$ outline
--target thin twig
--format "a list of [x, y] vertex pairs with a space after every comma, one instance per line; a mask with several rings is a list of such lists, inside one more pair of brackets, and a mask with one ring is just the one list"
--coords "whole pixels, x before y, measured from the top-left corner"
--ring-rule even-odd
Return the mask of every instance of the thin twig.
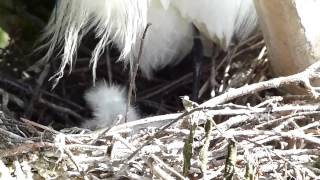
[[137, 59], [133, 67], [133, 69], [131, 69], [130, 78], [128, 94], [128, 98], [127, 99], [128, 101], [126, 107], [126, 111], [125, 122], [127, 122], [128, 115], [129, 111], [129, 107], [131, 106], [131, 100], [133, 92], [133, 91], [135, 88], [135, 79], [138, 71], [141, 58], [142, 55], [144, 42], [148, 29], [151, 25], [152, 24], [148, 23], [145, 28], [141, 38], [140, 45], [140, 46]]

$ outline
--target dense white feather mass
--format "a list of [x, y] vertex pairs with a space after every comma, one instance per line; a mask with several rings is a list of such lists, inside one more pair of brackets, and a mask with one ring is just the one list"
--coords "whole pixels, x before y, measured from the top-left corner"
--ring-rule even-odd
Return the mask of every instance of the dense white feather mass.
[[221, 48], [226, 49], [230, 46], [234, 39], [240, 41], [246, 38], [256, 30], [257, 26], [257, 17], [254, 5], [253, 0], [187, 0], [169, 0], [172, 4], [181, 14], [185, 18], [193, 22], [202, 33], [214, 42], [218, 44]]
[[[85, 121], [82, 125], [83, 127], [93, 129], [97, 128], [110, 127], [116, 124], [120, 117], [123, 123], [124, 122], [124, 118], [126, 114], [126, 107], [127, 103], [126, 96], [126, 92], [124, 88], [116, 85], [108, 85], [104, 82], [98, 82], [95, 87], [93, 87], [86, 92], [84, 97], [87, 103], [92, 110], [94, 119]], [[133, 107], [129, 107], [128, 115], [127, 117], [127, 121], [133, 121], [138, 119], [138, 115]]]
[[[193, 44], [193, 39], [192, 24], [196, 25], [202, 34], [212, 41], [220, 45], [223, 49], [227, 49], [234, 39], [241, 40], [248, 37], [257, 27], [257, 20], [255, 10], [253, 4], [253, 0], [150, 0], [59, 0], [55, 11], [54, 11], [44, 34], [44, 38], [49, 38], [48, 43], [44, 46], [49, 46], [48, 52], [44, 59], [48, 59], [52, 54], [56, 46], [63, 47], [61, 51], [63, 59], [60, 69], [56, 76], [57, 80], [62, 77], [64, 68], [68, 65], [72, 65], [72, 62], [75, 57], [77, 49], [82, 38], [90, 29], [94, 29], [97, 38], [100, 39], [93, 52], [91, 61], [94, 73], [99, 57], [108, 43], [112, 41], [116, 44], [121, 52], [120, 58], [125, 60], [131, 64], [137, 57], [140, 47], [140, 39], [148, 22], [152, 24], [147, 33], [146, 37], [140, 66], [143, 73], [146, 77], [151, 78], [152, 71], [160, 69], [169, 64], [174, 64], [180, 60], [190, 51]], [[95, 72], [92, 77], [95, 78]]]
[[[169, 7], [165, 10], [158, 0], [151, 0], [149, 5], [147, 21], [152, 24], [148, 30], [144, 44], [143, 51], [140, 63], [140, 68], [144, 76], [150, 79], [153, 72], [162, 68], [168, 65], [172, 65], [176, 64], [189, 53], [192, 48], [193, 44], [193, 28], [191, 23], [185, 19], [179, 14], [174, 7]], [[135, 54], [138, 54], [139, 49], [135, 48]], [[140, 44], [139, 42], [136, 44]]]

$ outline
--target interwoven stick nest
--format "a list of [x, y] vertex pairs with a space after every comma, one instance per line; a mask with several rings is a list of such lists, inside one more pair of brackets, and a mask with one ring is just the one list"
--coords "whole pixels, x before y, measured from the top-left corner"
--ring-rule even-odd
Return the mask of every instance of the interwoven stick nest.
[[[53, 178], [84, 179], [182, 179], [187, 177], [191, 179], [245, 179], [285, 179], [293, 177], [300, 179], [318, 179], [320, 174], [319, 165], [320, 144], [319, 133], [319, 114], [318, 89], [310, 85], [310, 80], [318, 78], [319, 63], [312, 65], [303, 72], [290, 76], [267, 80], [266, 73], [266, 65], [267, 59], [262, 42], [257, 40], [250, 44], [232, 51], [223, 56], [225, 60], [218, 73], [210, 76], [207, 81], [213, 81], [212, 76], [217, 80], [215, 88], [218, 95], [200, 105], [190, 101], [185, 97], [181, 99], [184, 108], [181, 112], [162, 115], [152, 116], [129, 123], [116, 125], [95, 131], [78, 128], [61, 129], [57, 131], [48, 126], [41, 125], [27, 119], [16, 120], [5, 105], [1, 115], [2, 125], [0, 131], [2, 145], [0, 154], [1, 160], [2, 178], [7, 179], [13, 177], [17, 179], [48, 179]], [[282, 94], [274, 90], [287, 85], [293, 85], [302, 87], [308, 90], [309, 95], [298, 96]], [[19, 98], [3, 91], [3, 102], [15, 100], [18, 102]], [[254, 49], [255, 53], [245, 53]], [[62, 108], [63, 112], [70, 112]], [[242, 60], [247, 57], [247, 61]]]

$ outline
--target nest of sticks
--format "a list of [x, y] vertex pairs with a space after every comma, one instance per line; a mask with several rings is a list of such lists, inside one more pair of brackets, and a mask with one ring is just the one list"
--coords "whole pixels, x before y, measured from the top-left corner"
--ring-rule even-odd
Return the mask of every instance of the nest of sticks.
[[[209, 59], [205, 63], [199, 104], [191, 101], [186, 96], [180, 99], [180, 96], [191, 94], [192, 74], [188, 60], [157, 75], [153, 81], [148, 81], [138, 76], [137, 85], [136, 104], [145, 118], [124, 124], [116, 124], [111, 127], [94, 131], [75, 127], [80, 122], [90, 117], [81, 96], [84, 90], [91, 85], [90, 70], [85, 64], [89, 61], [86, 57], [90, 48], [82, 46], [79, 61], [71, 75], [63, 80], [54, 90], [50, 92], [50, 84], [45, 81], [56, 68], [54, 63], [45, 66], [44, 70], [29, 75], [33, 78], [14, 78], [3, 75], [0, 81], [2, 96], [0, 138], [1, 142], [0, 155], [1, 178], [6, 179], [133, 179], [290, 179], [318, 179], [320, 174], [320, 131], [318, 89], [309, 82], [319, 77], [320, 63], [316, 63], [300, 73], [286, 77], [271, 79], [268, 75], [268, 60], [265, 47], [261, 35], [257, 35], [224, 53], [220, 53], [213, 56], [215, 64]], [[111, 61], [113, 52], [108, 52], [100, 63], [97, 76], [118, 83], [126, 84], [127, 74], [120, 65]], [[307, 95], [292, 95], [281, 92], [281, 88], [289, 86], [307, 89]], [[211, 93], [212, 88], [216, 94]], [[36, 77], [36, 81], [31, 81]]]

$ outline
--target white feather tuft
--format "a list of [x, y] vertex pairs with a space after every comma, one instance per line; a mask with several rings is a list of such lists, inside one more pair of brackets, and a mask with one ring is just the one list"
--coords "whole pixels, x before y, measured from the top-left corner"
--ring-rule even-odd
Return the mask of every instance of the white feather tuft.
[[[127, 103], [126, 96], [126, 92], [124, 88], [119, 86], [113, 85], [108, 85], [104, 82], [98, 82], [95, 87], [93, 87], [86, 92], [84, 97], [88, 105], [92, 109], [94, 118], [91, 120], [85, 121], [82, 125], [82, 127], [93, 129], [97, 128], [110, 127], [113, 125], [115, 125], [119, 118], [122, 117], [122, 123], [124, 119], [126, 114], [126, 107]], [[138, 115], [133, 107], [129, 107], [127, 121], [133, 121], [138, 119]]]

